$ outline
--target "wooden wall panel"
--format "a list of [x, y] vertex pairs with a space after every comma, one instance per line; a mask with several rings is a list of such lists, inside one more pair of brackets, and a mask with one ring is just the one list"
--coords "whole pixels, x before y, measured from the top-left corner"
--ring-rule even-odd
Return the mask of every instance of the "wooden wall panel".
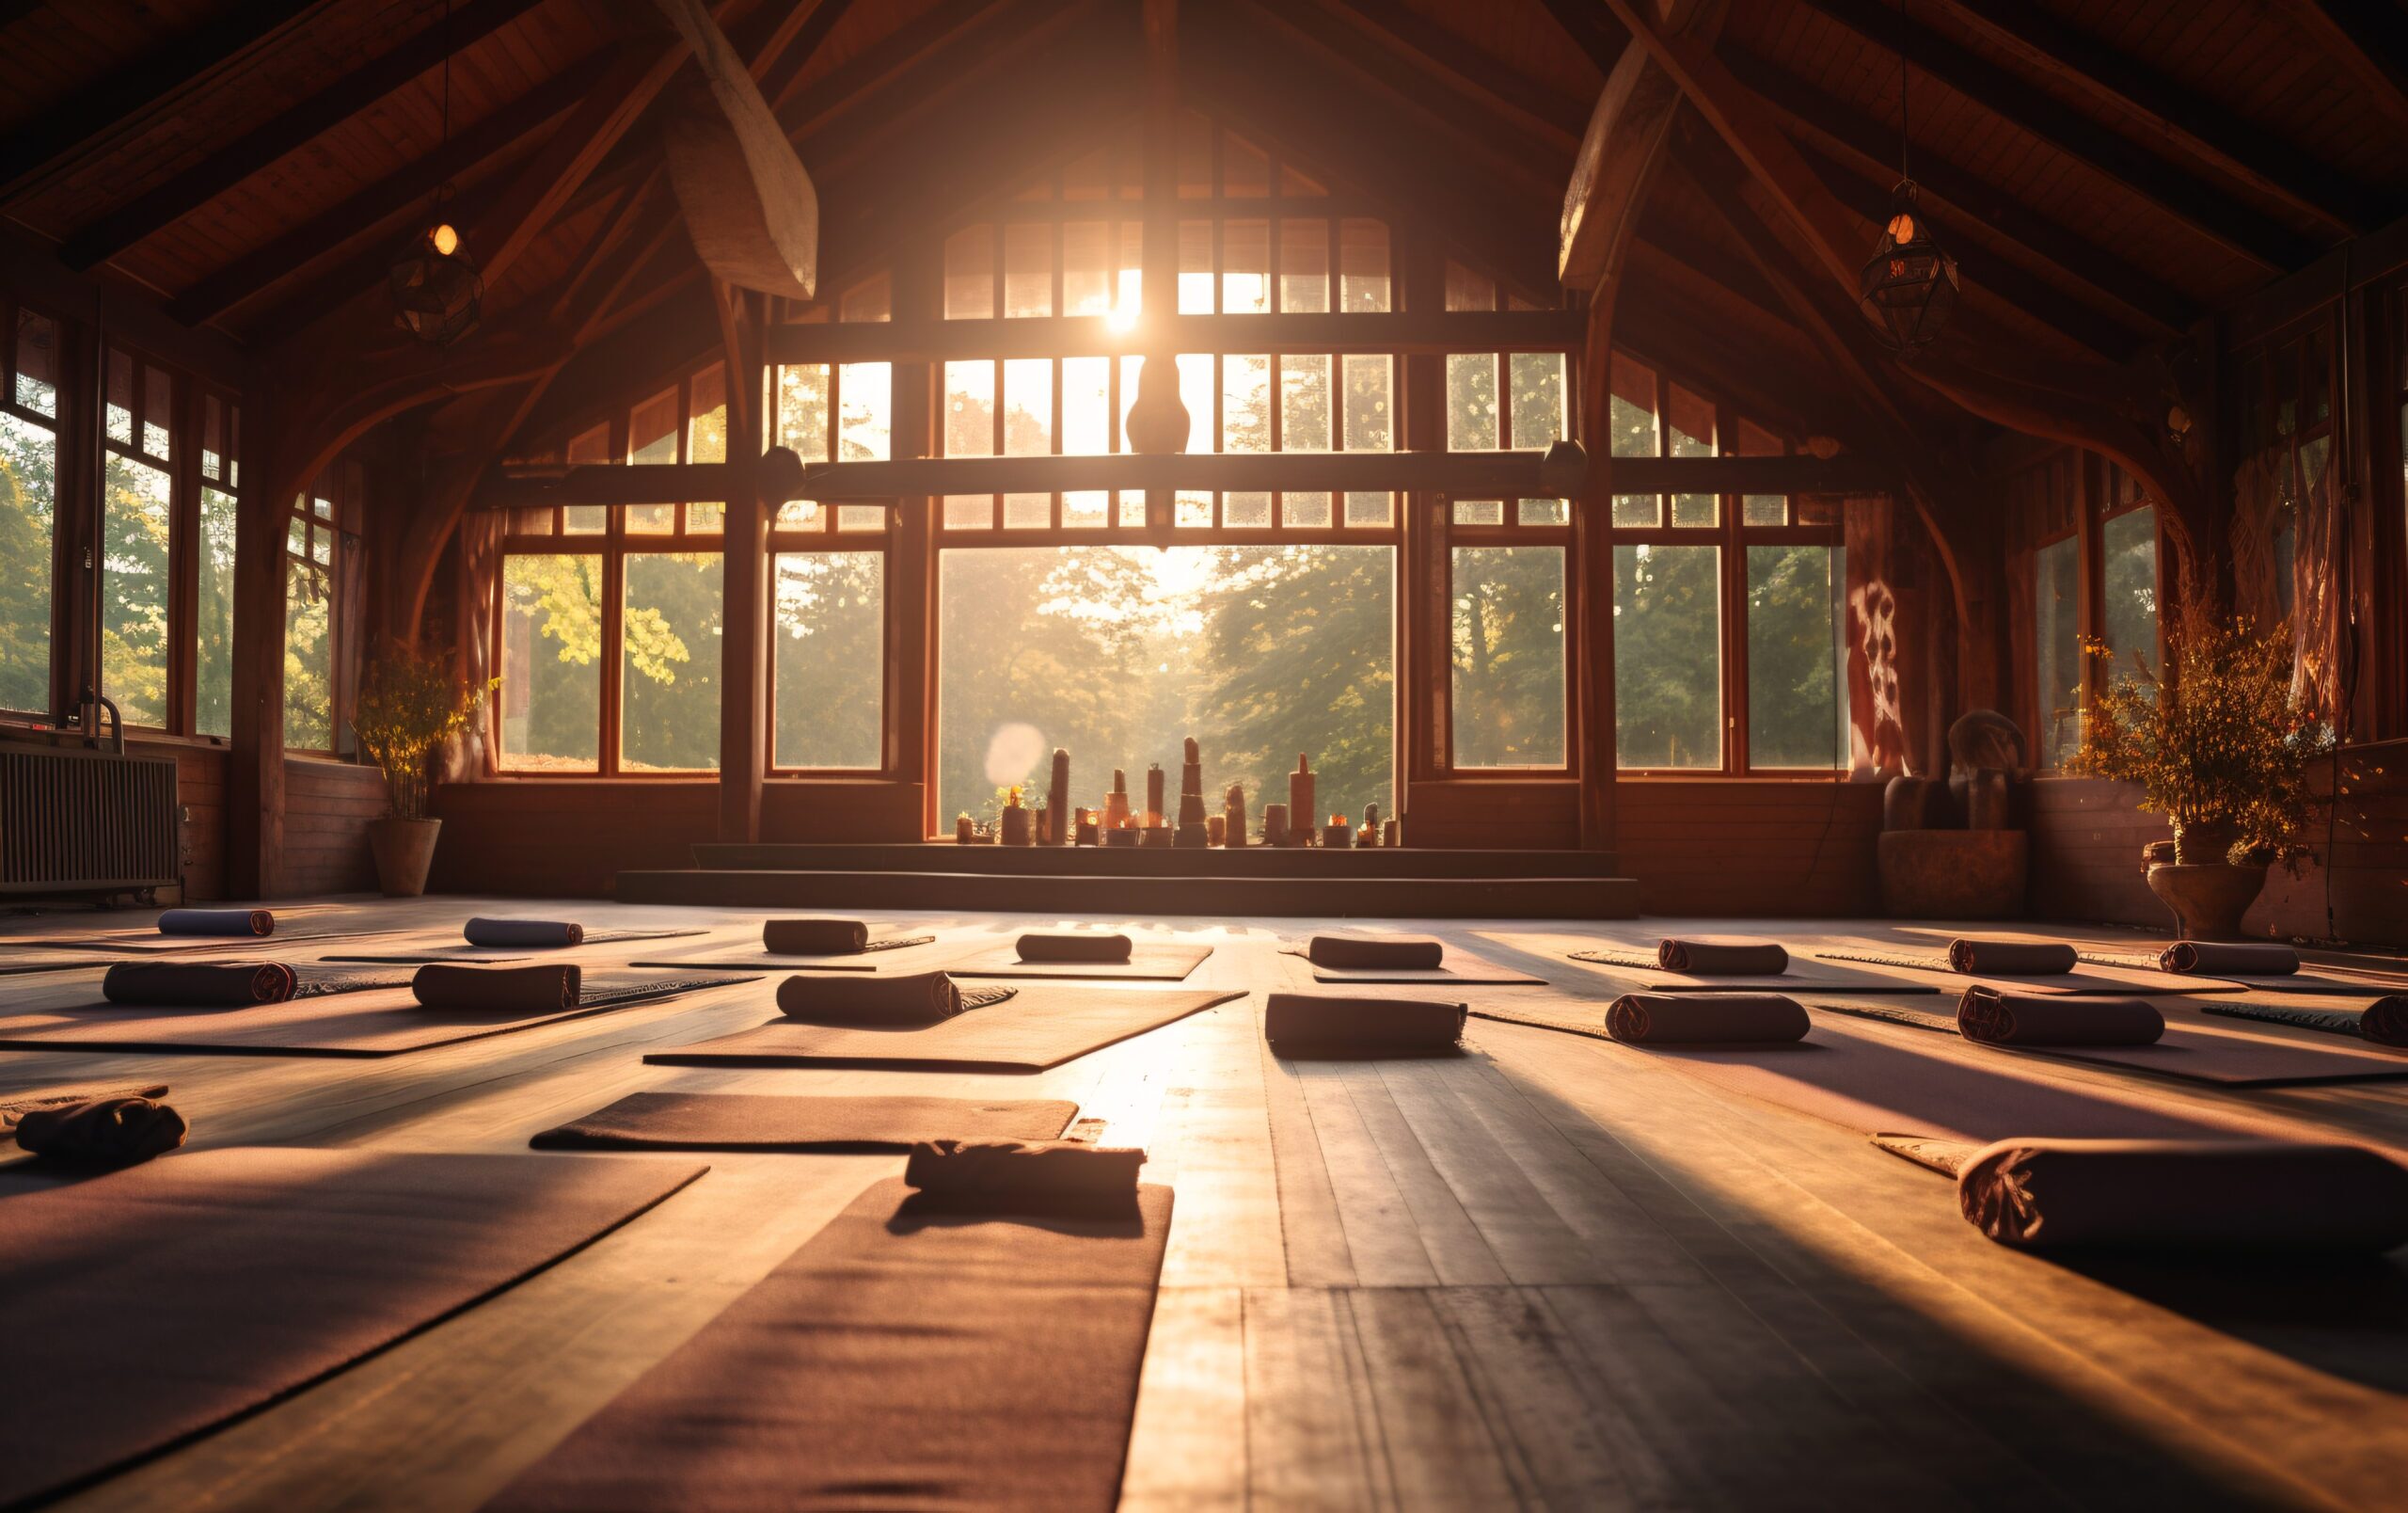
[[1492, 780], [1424, 781], [1410, 785], [1404, 828], [1409, 846], [1433, 849], [1569, 850], [1579, 848], [1578, 782], [1567, 779]]
[[1882, 789], [1877, 783], [1651, 779], [1626, 780], [1619, 787], [1617, 859], [1620, 870], [1640, 883], [1640, 909], [1647, 915], [1825, 917], [1879, 914], [1874, 849], [1880, 823]]
[[173, 756], [178, 764], [178, 801], [183, 812], [182, 845], [182, 901], [202, 901], [225, 898], [227, 827], [226, 788], [228, 753], [222, 748], [192, 745], [182, 742], [147, 742], [129, 740], [128, 752], [144, 756]]
[[389, 804], [380, 772], [372, 766], [302, 757], [285, 759], [285, 798], [283, 864], [280, 891], [289, 897], [376, 890], [376, 877], [366, 836], [366, 824], [386, 815]]
[[869, 780], [833, 781], [772, 780], [765, 786], [762, 839], [766, 842], [830, 844], [923, 841], [924, 785]]
[[430, 891], [607, 898], [612, 893], [619, 870], [691, 868], [693, 843], [717, 838], [719, 787], [715, 779], [626, 782], [497, 781], [437, 787], [433, 812], [446, 822], [436, 847]]

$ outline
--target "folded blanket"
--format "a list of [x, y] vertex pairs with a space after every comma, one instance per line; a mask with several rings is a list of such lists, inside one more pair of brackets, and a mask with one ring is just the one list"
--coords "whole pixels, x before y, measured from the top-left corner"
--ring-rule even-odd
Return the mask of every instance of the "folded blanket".
[[960, 1014], [966, 1006], [960, 987], [943, 972], [929, 972], [894, 976], [791, 976], [778, 986], [777, 1007], [788, 1017], [816, 1024], [905, 1027], [933, 1024]]
[[123, 962], [108, 967], [101, 986], [104, 998], [112, 1004], [174, 1008], [216, 1008], [283, 1002], [294, 997], [298, 979], [293, 967], [278, 963], [242, 961], [217, 962]]
[[1344, 970], [1402, 969], [1407, 970], [1435, 970], [1443, 964], [1444, 944], [1426, 937], [1389, 936], [1376, 937], [1317, 934], [1310, 937], [1306, 954], [1315, 965]]
[[1033, 963], [1118, 963], [1130, 961], [1133, 944], [1127, 934], [1045, 933], [1032, 932], [1019, 935], [1016, 947], [1020, 961]]
[[2170, 973], [2192, 975], [2284, 976], [2298, 973], [2300, 963], [2297, 954], [2289, 946], [2274, 944], [2204, 942], [2184, 940], [2170, 945], [2160, 954], [2160, 967]]
[[1653, 1044], [1782, 1043], [1803, 1040], [1811, 1025], [1804, 1007], [1782, 994], [1626, 994], [1613, 1000], [1604, 1017], [1608, 1036], [1620, 1042]]
[[579, 945], [585, 937], [582, 926], [574, 922], [515, 918], [471, 917], [464, 928], [464, 937], [469, 944], [483, 947], [560, 947]]
[[420, 1006], [438, 1010], [553, 1011], [578, 1007], [582, 987], [580, 967], [573, 964], [540, 964], [525, 966], [435, 964], [420, 966], [413, 977], [413, 992]]
[[1972, 1155], [1959, 1174], [1959, 1202], [1966, 1218], [1998, 1243], [2023, 1248], [2099, 1247], [2385, 1251], [2408, 1241], [2408, 1170], [2376, 1151], [2350, 1145], [2274, 1141], [2066, 1139], [2002, 1139]]
[[99, 1167], [121, 1167], [135, 1164], [182, 1145], [189, 1126], [170, 1105], [140, 1096], [121, 1096], [26, 1111], [16, 1123], [16, 1139], [21, 1147], [50, 1161]]
[[1745, 937], [1694, 936], [1664, 938], [1657, 947], [1657, 963], [1666, 971], [1709, 975], [1775, 975], [1787, 971], [1789, 954], [1778, 942]]
[[867, 946], [870, 932], [865, 922], [848, 919], [804, 917], [766, 920], [763, 930], [764, 949], [776, 954], [811, 955], [838, 955], [862, 953]]
[[2060, 943], [2009, 942], [1961, 938], [1951, 941], [1946, 955], [1951, 969], [1961, 974], [1994, 976], [2040, 976], [2071, 973], [2079, 963], [2075, 947]]
[[1264, 1021], [1264, 1037], [1275, 1048], [1310, 1052], [1352, 1052], [1367, 1054], [1433, 1052], [1450, 1048], [1458, 1043], [1469, 1014], [1466, 1004], [1414, 999], [1274, 993], [1269, 995]]
[[947, 1209], [1038, 1213], [1129, 1208], [1135, 1202], [1139, 1170], [1148, 1158], [1145, 1150], [1133, 1148], [1104, 1148], [1067, 1141], [968, 1140], [945, 1139], [912, 1146], [903, 1180], [926, 1198]]
[[265, 909], [170, 909], [162, 913], [157, 922], [157, 929], [162, 934], [213, 936], [264, 936], [273, 933], [277, 924], [273, 913]]
[[1988, 1044], [2047, 1046], [2108, 1045], [2144, 1045], [2156, 1043], [2163, 1034], [2164, 1019], [2149, 1002], [2135, 998], [2006, 994], [1976, 985], [1964, 990], [1956, 1009], [1956, 1027], [1964, 1039]]

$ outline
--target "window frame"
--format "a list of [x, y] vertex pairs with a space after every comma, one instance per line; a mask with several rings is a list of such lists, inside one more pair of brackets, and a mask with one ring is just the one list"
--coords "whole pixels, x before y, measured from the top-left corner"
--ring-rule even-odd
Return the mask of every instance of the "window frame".
[[[279, 585], [287, 596], [284, 638], [287, 656], [291, 655], [291, 581], [296, 565], [322, 578], [326, 612], [328, 746], [299, 746], [290, 742], [289, 682], [285, 721], [288, 752], [341, 760], [349, 756], [344, 737], [351, 693], [341, 642], [344, 589], [341, 569], [344, 553], [363, 549], [361, 534], [365, 489], [364, 468], [354, 458], [340, 455], [284, 507], [278, 541]], [[199, 487], [195, 487], [191, 579], [195, 600], [198, 596]], [[198, 631], [196, 602], [193, 609], [194, 664], [193, 678], [197, 707]], [[200, 482], [236, 498], [239, 509], [239, 493], [203, 476]], [[322, 534], [327, 543], [325, 562], [317, 562], [315, 549]], [[294, 551], [293, 534], [295, 524], [303, 528], [302, 552]]]
[[[168, 480], [169, 550], [167, 565], [166, 721], [156, 725], [124, 719], [126, 730], [226, 743], [224, 737], [195, 737], [198, 638], [195, 625], [198, 565], [195, 544], [199, 528], [199, 504], [196, 377], [135, 347], [104, 340], [96, 349], [103, 374], [92, 428], [101, 449], [96, 457], [100, 501], [91, 519], [95, 569], [91, 576], [93, 644], [90, 664], [91, 680], [101, 697], [112, 697], [99, 637], [102, 605], [105, 602], [106, 476], [111, 455], [163, 472]], [[120, 442], [108, 433], [107, 372], [114, 355], [124, 354], [129, 365], [130, 441]], [[159, 425], [167, 435], [168, 455], [147, 453], [153, 372], [164, 376], [169, 385], [168, 414]]]
[[[0, 295], [0, 410], [50, 435], [52, 452], [53, 495], [51, 500], [48, 688], [46, 693], [51, 708], [36, 710], [0, 707], [0, 724], [55, 728], [60, 719], [62, 671], [60, 650], [70, 643], [70, 597], [63, 571], [60, 529], [65, 520], [58, 497], [57, 480], [65, 449], [63, 411], [68, 407], [65, 386], [56, 371], [64, 357], [63, 328], [57, 316]], [[54, 414], [47, 415], [18, 402], [17, 390], [21, 371], [20, 325], [27, 316], [48, 323], [53, 337], [54, 373], [50, 381]]]

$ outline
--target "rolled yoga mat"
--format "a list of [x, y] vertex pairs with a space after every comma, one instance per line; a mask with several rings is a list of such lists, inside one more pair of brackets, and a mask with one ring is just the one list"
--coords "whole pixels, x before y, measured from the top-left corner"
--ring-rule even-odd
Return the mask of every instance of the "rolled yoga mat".
[[1061, 1136], [1077, 1113], [1077, 1104], [1062, 1100], [978, 1100], [927, 1096], [833, 1096], [666, 1092], [630, 1094], [591, 1114], [535, 1135], [529, 1143], [538, 1149], [633, 1149], [828, 1152], [898, 1150], [939, 1139], [1052, 1140]]
[[2295, 1008], [2288, 1005], [2223, 1002], [2199, 1005], [2201, 1011], [2210, 1014], [2291, 1026], [2325, 1033], [2353, 1036], [2385, 1046], [2408, 1049], [2408, 995], [2392, 995], [2369, 1002], [2361, 1010], [2325, 1010]]
[[899, 1179], [877, 1183], [796, 1252], [486, 1505], [502, 1513], [610, 1508], [627, 1513], [679, 1513], [705, 1508], [914, 1506], [1107, 1512], [1117, 1505], [1172, 1208], [1168, 1187], [1138, 1187], [1133, 1217], [1020, 1219], [930, 1209]]
[[1000, 945], [947, 962], [944, 969], [957, 977], [1012, 979], [1181, 981], [1213, 953], [1213, 947], [1168, 942], [1134, 943], [1125, 958], [1024, 957], [1017, 944]]
[[494, 948], [575, 946], [586, 940], [584, 928], [576, 922], [514, 918], [492, 918], [471, 917], [463, 928], [464, 939], [472, 946]]
[[2166, 947], [2158, 959], [2163, 971], [2186, 975], [2269, 977], [2295, 975], [2300, 969], [2299, 957], [2290, 946], [2272, 944], [2209, 942], [2182, 940]]
[[945, 1139], [913, 1146], [903, 1180], [931, 1203], [951, 1210], [996, 1214], [1133, 1213], [1146, 1152], [1133, 1148], [1104, 1148], [1069, 1141]]
[[1959, 1208], [1970, 1222], [1998, 1243], [2023, 1249], [2141, 1248], [2192, 1251], [2296, 1250], [2381, 1253], [2408, 1242], [2408, 1169], [2378, 1152], [2357, 1146], [2273, 1140], [2020, 1139], [1998, 1140], [1969, 1158], [1958, 1175]]
[[1656, 964], [1665, 970], [1702, 975], [1773, 975], [1787, 972], [1789, 962], [1787, 950], [1778, 942], [1747, 937], [1717, 936], [1666, 937], [1657, 944]]
[[1457, 1047], [1469, 1013], [1465, 1003], [1400, 998], [1271, 993], [1268, 996], [1263, 1023], [1265, 1039], [1276, 1052], [1367, 1056], [1436, 1054]]
[[887, 977], [789, 977], [778, 986], [776, 1005], [786, 1017], [811, 1024], [910, 1027], [938, 1023], [962, 1013], [966, 1009], [986, 1007], [1012, 996], [1012, 988], [964, 990], [943, 972], [928, 972]]
[[423, 1009], [481, 1011], [555, 1011], [578, 1006], [583, 979], [578, 965], [547, 964], [525, 966], [473, 965], [435, 964], [420, 967], [412, 979], [412, 994]]
[[1806, 1010], [1794, 999], [1780, 994], [1624, 994], [1607, 1008], [1604, 1023], [1611, 1039], [1631, 1043], [1670, 1045], [1687, 1044], [1764, 1044], [1801, 1041], [1811, 1026]]
[[1097, 934], [1054, 932], [1028, 932], [1019, 936], [1015, 947], [1020, 961], [1029, 963], [1117, 963], [1131, 960], [1133, 940], [1124, 933]]
[[1444, 965], [1444, 944], [1427, 937], [1382, 937], [1316, 934], [1309, 938], [1304, 955], [1317, 966], [1347, 970], [1402, 969], [1406, 970], [1435, 970]]
[[214, 909], [173, 909], [162, 912], [157, 923], [159, 933], [174, 935], [214, 936], [264, 936], [272, 934], [276, 928], [275, 915], [269, 910]]
[[136, 1164], [182, 1146], [189, 1127], [181, 1114], [168, 1104], [141, 1096], [119, 1096], [31, 1110], [19, 1117], [14, 1130], [18, 1145], [46, 1160], [70, 1167], [116, 1168]]
[[848, 955], [865, 951], [871, 935], [865, 922], [847, 919], [804, 917], [769, 919], [764, 923], [762, 939], [765, 950], [774, 954], [794, 955]]
[[211, 962], [119, 963], [108, 967], [102, 983], [103, 995], [109, 1003], [127, 1006], [211, 1008], [240, 1007], [287, 1001], [295, 995], [299, 977], [292, 966], [275, 962]]
[[2069, 944], [2042, 942], [2012, 942], [1962, 938], [1951, 940], [1945, 954], [1949, 968], [1959, 974], [2000, 977], [2064, 975], [2075, 972], [2080, 961], [2076, 948]]
[[17, 1390], [0, 1422], [0, 1506], [54, 1499], [291, 1394], [523, 1280], [653, 1206], [705, 1170], [685, 1163], [563, 1161], [539, 1155], [433, 1155], [277, 1148], [228, 1148], [189, 1152], [81, 1182], [13, 1190], [0, 1200], [0, 1332]]
[[1245, 995], [1241, 991], [1138, 990], [1050, 984], [1022, 988], [1010, 1003], [906, 1030], [871, 1027], [810, 1025], [784, 1018], [707, 1042], [646, 1054], [646, 1062], [668, 1065], [834, 1066], [1022, 1072], [1041, 1071]]
[[2001, 993], [1986, 986], [1966, 988], [1956, 1007], [1956, 1027], [1968, 1041], [1995, 1045], [2067, 1046], [2136, 1046], [2156, 1044], [2163, 1035], [2166, 1022], [2150, 1003], [2137, 998], [2074, 997]]

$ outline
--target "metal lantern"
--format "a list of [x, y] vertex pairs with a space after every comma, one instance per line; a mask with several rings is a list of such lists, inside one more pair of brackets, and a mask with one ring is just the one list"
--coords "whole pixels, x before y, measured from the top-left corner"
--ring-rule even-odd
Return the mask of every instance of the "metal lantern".
[[388, 268], [388, 288], [399, 327], [437, 347], [449, 346], [473, 329], [479, 323], [484, 288], [481, 275], [452, 225], [441, 216], [439, 200], [437, 214], [430, 217], [432, 224], [413, 236]]
[[1904, 179], [1893, 192], [1892, 215], [1875, 249], [1861, 274], [1861, 303], [1882, 327], [1893, 345], [1902, 351], [1917, 349], [1932, 342], [1949, 318], [1960, 288], [1956, 261], [1939, 247], [1928, 221], [1916, 208], [1916, 184]]

